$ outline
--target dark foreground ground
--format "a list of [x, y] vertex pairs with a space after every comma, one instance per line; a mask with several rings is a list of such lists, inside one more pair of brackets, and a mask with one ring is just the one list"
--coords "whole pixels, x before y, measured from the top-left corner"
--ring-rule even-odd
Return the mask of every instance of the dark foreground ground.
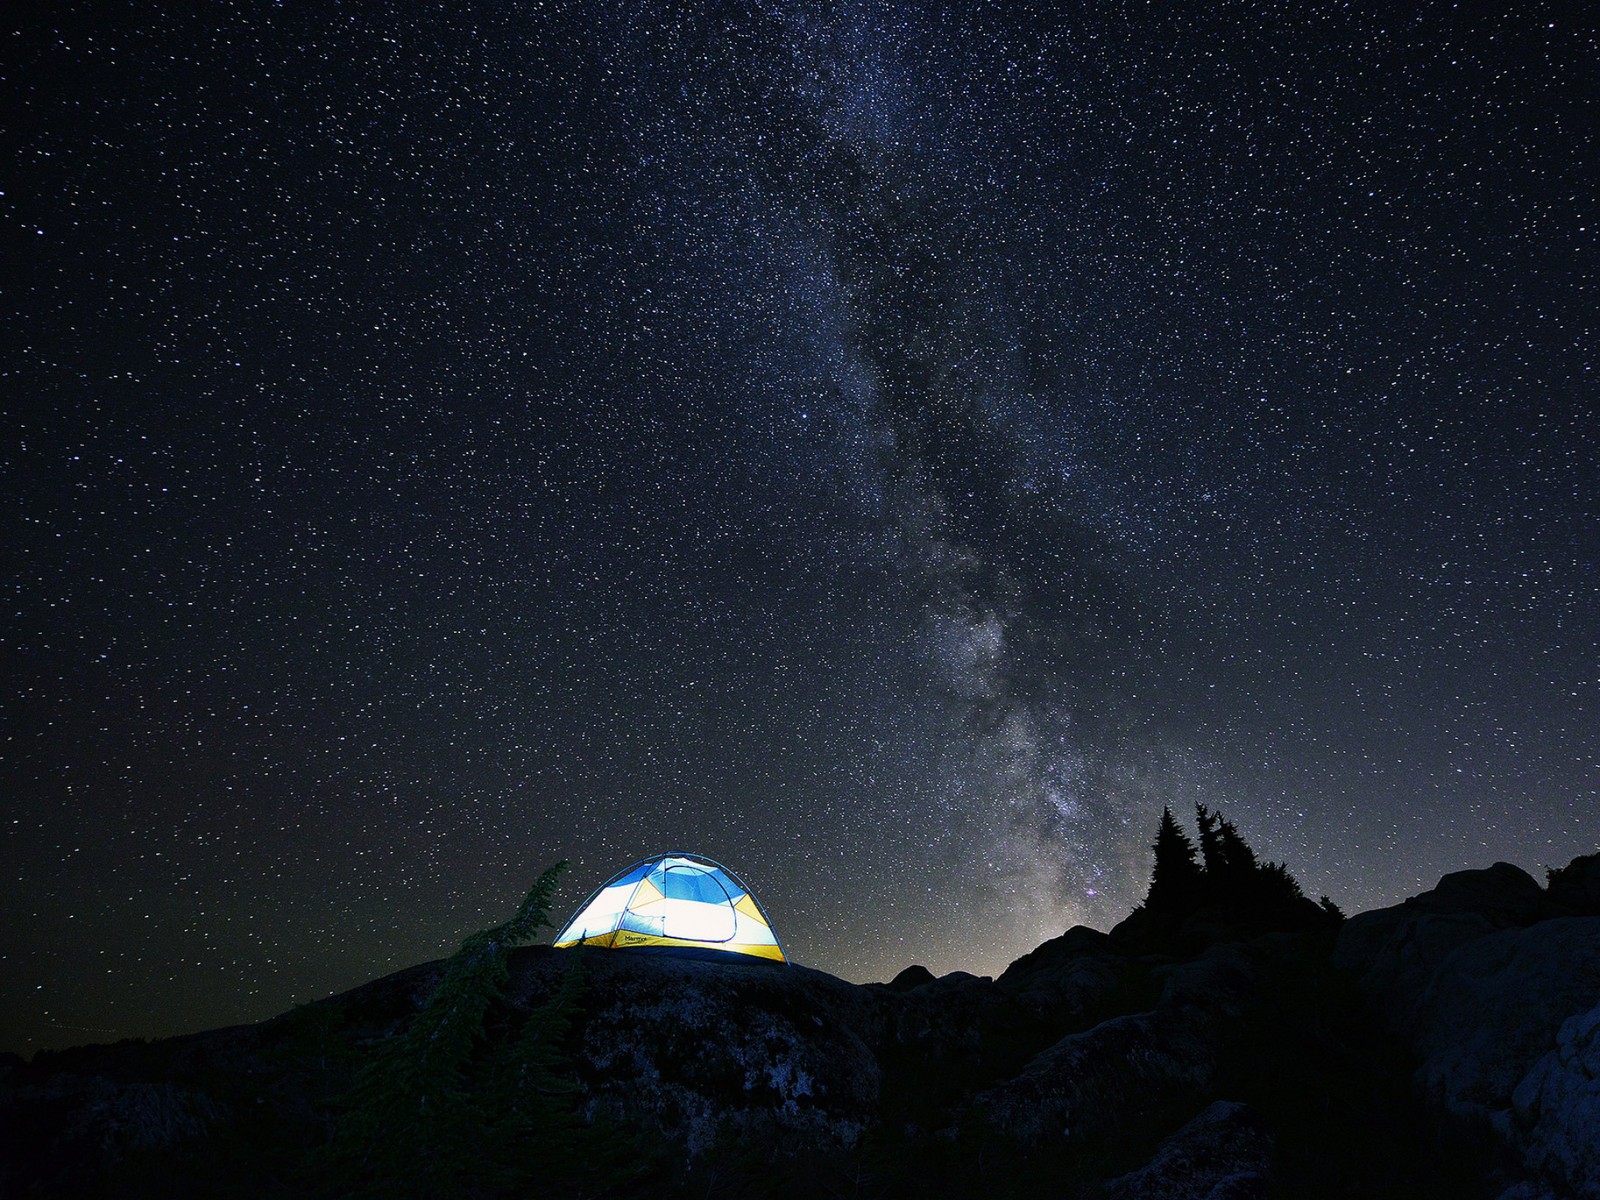
[[[528, 1195], [1209, 1197], [1600, 1198], [1600, 854], [1554, 873], [1548, 888], [1508, 864], [1448, 876], [1424, 896], [1340, 923], [1325, 914], [1212, 907], [1175, 916], [1140, 911], [1109, 935], [1077, 927], [1019, 960], [997, 979], [908, 970], [890, 984], [854, 985], [809, 968], [696, 962], [609, 952], [511, 951], [508, 979], [446, 1075], [413, 1087], [391, 1052], [384, 1072], [360, 1069], [395, 1048], [444, 975], [441, 963], [418, 966], [263, 1023], [164, 1040], [86, 1047], [0, 1062], [0, 1197]], [[396, 1110], [386, 1089], [399, 1090], [422, 1119], [378, 1129]]]

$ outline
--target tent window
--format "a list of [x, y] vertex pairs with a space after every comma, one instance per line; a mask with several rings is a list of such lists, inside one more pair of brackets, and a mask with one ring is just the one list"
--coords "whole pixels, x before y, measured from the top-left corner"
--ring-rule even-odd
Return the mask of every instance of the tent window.
[[669, 867], [662, 873], [662, 892], [670, 899], [698, 901], [702, 903], [731, 904], [732, 900], [718, 881], [709, 873], [691, 867]]

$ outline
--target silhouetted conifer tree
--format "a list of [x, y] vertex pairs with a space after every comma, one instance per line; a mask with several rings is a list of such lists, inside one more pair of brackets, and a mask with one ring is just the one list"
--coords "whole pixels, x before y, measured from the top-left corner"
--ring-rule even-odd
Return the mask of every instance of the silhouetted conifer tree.
[[1217, 830], [1218, 816], [1214, 814], [1203, 804], [1196, 804], [1196, 810], [1198, 838], [1205, 871], [1214, 877], [1221, 873], [1222, 853]]
[[1164, 808], [1153, 849], [1155, 857], [1150, 887], [1144, 904], [1150, 911], [1180, 912], [1192, 907], [1198, 899], [1203, 879], [1202, 871], [1197, 861], [1195, 845], [1177, 823], [1169, 808]]
[[1254, 889], [1263, 903], [1282, 904], [1304, 899], [1304, 894], [1298, 883], [1292, 876], [1284, 863], [1269, 862], [1257, 867], [1255, 873], [1256, 885]]
[[1220, 877], [1225, 884], [1246, 886], [1259, 872], [1259, 863], [1254, 853], [1231, 822], [1219, 815], [1216, 835], [1220, 854]]
[[1233, 823], [1219, 813], [1216, 823], [1216, 847], [1218, 851], [1218, 865], [1207, 868], [1217, 892], [1225, 899], [1242, 899], [1252, 895], [1257, 899], [1266, 899], [1261, 894], [1261, 865], [1256, 859], [1256, 854], [1239, 834]]
[[1284, 863], [1260, 860], [1233, 823], [1204, 805], [1196, 804], [1199, 851], [1173, 817], [1169, 809], [1164, 809], [1154, 845], [1155, 863], [1149, 891], [1142, 906], [1145, 911], [1184, 915], [1199, 910], [1211, 910], [1205, 919], [1262, 928], [1309, 929], [1344, 920], [1342, 912], [1325, 897], [1319, 907], [1310, 903]]

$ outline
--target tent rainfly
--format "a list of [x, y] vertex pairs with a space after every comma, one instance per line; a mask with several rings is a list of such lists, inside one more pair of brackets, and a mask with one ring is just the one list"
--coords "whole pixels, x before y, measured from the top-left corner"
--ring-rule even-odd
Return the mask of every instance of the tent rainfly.
[[786, 956], [767, 918], [748, 888], [726, 867], [695, 854], [668, 853], [645, 859], [622, 871], [597, 889], [558, 933], [553, 946], [564, 949], [583, 945], [617, 949], [636, 949], [707, 958], [751, 957], [787, 963]]

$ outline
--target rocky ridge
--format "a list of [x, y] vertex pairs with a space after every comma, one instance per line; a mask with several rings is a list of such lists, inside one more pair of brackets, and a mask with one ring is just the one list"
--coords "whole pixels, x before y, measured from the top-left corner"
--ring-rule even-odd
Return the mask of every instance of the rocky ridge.
[[[1328, 927], [1266, 929], [1213, 912], [1157, 928], [1145, 914], [1108, 934], [1078, 927], [1043, 945], [993, 979], [909, 969], [889, 984], [854, 985], [812, 969], [534, 948], [512, 952], [505, 998], [488, 1019], [487, 1042], [508, 1038], [581, 971], [578, 1007], [559, 1049], [574, 1112], [585, 1125], [613, 1129], [655, 1191], [717, 1195], [920, 1194], [1150, 1197], [1479, 1196], [1521, 1200], [1600, 1197], [1600, 854], [1554, 872], [1548, 889], [1507, 863], [1448, 876], [1423, 896]], [[362, 1055], [416, 1013], [440, 976], [428, 963], [264, 1023], [153, 1042], [84, 1047], [0, 1065], [0, 1195], [319, 1195], [317, 1158]], [[605, 1194], [613, 1184], [579, 1175], [572, 1194]]]

